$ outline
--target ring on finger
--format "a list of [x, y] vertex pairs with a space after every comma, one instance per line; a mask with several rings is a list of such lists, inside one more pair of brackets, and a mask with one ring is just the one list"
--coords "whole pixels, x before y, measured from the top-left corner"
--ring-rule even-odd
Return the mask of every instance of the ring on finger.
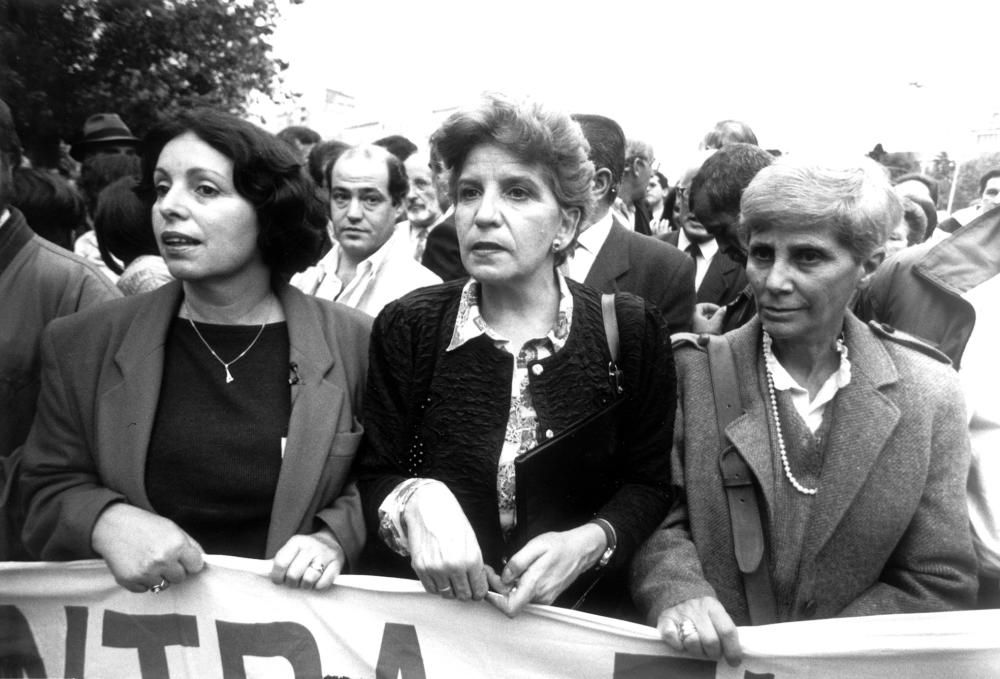
[[438, 589], [438, 593], [441, 594], [447, 593], [451, 591], [453, 589], [452, 588], [449, 584], [445, 586]]
[[166, 578], [161, 578], [161, 582], [151, 587], [149, 591], [155, 594], [157, 594], [169, 587], [169, 582], [164, 579]]
[[697, 636], [697, 630], [694, 623], [689, 619], [684, 619], [678, 626], [678, 633], [681, 643], [684, 644], [688, 638]]
[[313, 569], [321, 573], [325, 570], [326, 564], [316, 561], [312, 561], [307, 568]]

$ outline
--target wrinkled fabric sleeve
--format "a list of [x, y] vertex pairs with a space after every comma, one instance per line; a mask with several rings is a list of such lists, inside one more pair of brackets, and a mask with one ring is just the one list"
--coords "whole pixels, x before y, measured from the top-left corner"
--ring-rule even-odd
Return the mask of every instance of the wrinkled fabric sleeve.
[[42, 336], [42, 381], [36, 417], [23, 451], [21, 487], [26, 507], [26, 516], [22, 539], [32, 554], [45, 560], [71, 560], [97, 557], [91, 546], [91, 534], [101, 512], [112, 503], [125, 500], [124, 496], [102, 485], [94, 457], [86, 439], [78, 405], [74, 403], [59, 362], [59, 355], [51, 325]]
[[416, 475], [416, 460], [409, 449], [415, 424], [413, 407], [414, 348], [412, 344], [411, 330], [403, 307], [398, 303], [390, 303], [377, 317], [373, 326], [369, 354], [369, 367], [365, 400], [365, 433], [357, 465], [357, 470], [365, 522], [370, 527], [378, 527], [380, 523], [379, 508], [392, 491], [403, 481]]
[[686, 500], [684, 461], [684, 422], [682, 406], [679, 402], [676, 413], [670, 462], [673, 490], [673, 500], [667, 516], [637, 553], [632, 563], [630, 578], [632, 598], [648, 625], [655, 626], [660, 615], [664, 610], [689, 599], [707, 596], [718, 597], [705, 577], [696, 548], [691, 538]]
[[621, 426], [624, 433], [623, 458], [619, 479], [620, 486], [605, 505], [597, 512], [597, 516], [607, 520], [617, 532], [618, 544], [613, 563], [617, 565], [627, 564], [640, 544], [652, 533], [666, 514], [670, 500], [670, 474], [668, 453], [673, 430], [673, 416], [676, 406], [676, 378], [669, 332], [661, 316], [655, 308], [633, 297], [623, 300], [620, 296], [616, 304], [622, 340], [622, 368], [625, 373], [628, 402], [624, 406], [624, 420]]

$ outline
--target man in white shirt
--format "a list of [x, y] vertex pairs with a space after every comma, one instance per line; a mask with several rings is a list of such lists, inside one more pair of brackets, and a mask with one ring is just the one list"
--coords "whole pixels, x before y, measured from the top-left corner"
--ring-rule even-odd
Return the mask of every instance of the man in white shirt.
[[988, 212], [1000, 204], [1000, 168], [994, 168], [982, 175], [979, 181], [980, 199], [978, 203], [956, 211], [947, 219], [941, 222], [931, 234], [928, 240], [935, 241], [943, 240], [963, 226], [968, 224], [981, 215]]
[[331, 250], [318, 264], [293, 277], [292, 284], [307, 293], [346, 304], [374, 316], [388, 303], [417, 288], [442, 282], [439, 278], [414, 260], [407, 223], [396, 226], [396, 218], [402, 213], [409, 182], [402, 161], [380, 146], [360, 145], [345, 150], [329, 169], [330, 206], [335, 241]]

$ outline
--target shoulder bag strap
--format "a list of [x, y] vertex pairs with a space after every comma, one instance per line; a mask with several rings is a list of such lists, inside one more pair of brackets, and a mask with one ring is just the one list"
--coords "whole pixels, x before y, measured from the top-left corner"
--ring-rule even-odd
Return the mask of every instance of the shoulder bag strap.
[[620, 360], [620, 343], [619, 330], [615, 306], [615, 294], [603, 294], [601, 298], [603, 320], [607, 343], [610, 351], [611, 360], [608, 366], [609, 380], [617, 395], [621, 395], [624, 391], [623, 372], [617, 367]]
[[777, 621], [776, 604], [770, 581], [767, 553], [764, 536], [762, 515], [750, 469], [735, 447], [728, 443], [725, 432], [726, 426], [743, 413], [734, 357], [728, 340], [720, 336], [709, 336], [707, 340], [708, 358], [716, 410], [719, 439], [723, 447], [720, 463], [729, 508], [735, 557], [742, 576], [752, 625], [769, 624]]

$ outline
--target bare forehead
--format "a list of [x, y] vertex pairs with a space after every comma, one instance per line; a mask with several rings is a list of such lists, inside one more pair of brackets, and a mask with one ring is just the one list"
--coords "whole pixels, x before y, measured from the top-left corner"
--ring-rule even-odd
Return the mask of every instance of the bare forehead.
[[353, 149], [348, 151], [337, 160], [331, 172], [331, 187], [353, 188], [357, 189], [368, 188], [374, 188], [384, 193], [388, 192], [389, 173], [386, 158], [377, 153], [367, 153], [359, 149]]
[[423, 152], [418, 151], [410, 156], [404, 163], [405, 170], [410, 177], [421, 175], [430, 175], [430, 159], [428, 154]]
[[201, 170], [215, 173], [224, 176], [232, 177], [234, 161], [207, 143], [194, 133], [189, 131], [175, 137], [165, 144], [159, 154], [155, 170], [159, 172], [178, 173], [183, 173]]
[[486, 176], [502, 180], [514, 178], [530, 180], [545, 184], [543, 169], [540, 165], [526, 163], [514, 153], [498, 145], [485, 144], [476, 147], [469, 153], [461, 171], [460, 179], [479, 179]]

